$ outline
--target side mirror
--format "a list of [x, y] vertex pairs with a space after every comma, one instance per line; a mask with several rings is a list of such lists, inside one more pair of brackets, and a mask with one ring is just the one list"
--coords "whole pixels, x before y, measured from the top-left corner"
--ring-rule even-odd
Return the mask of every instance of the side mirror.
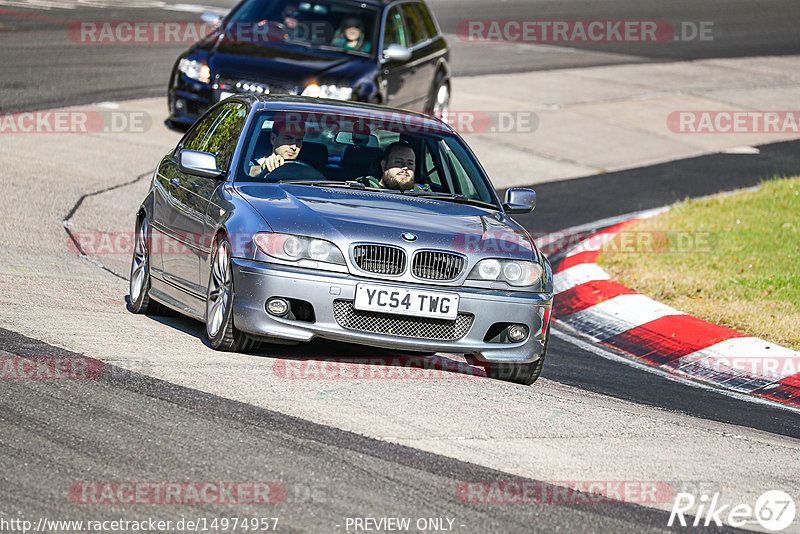
[[515, 214], [529, 213], [535, 208], [536, 202], [536, 193], [534, 190], [525, 188], [511, 188], [506, 191], [503, 208], [506, 213]]
[[412, 53], [408, 48], [395, 44], [390, 44], [383, 52], [383, 56], [384, 60], [389, 61], [396, 61], [405, 62], [412, 58], [411, 57]]
[[198, 151], [185, 149], [180, 152], [180, 170], [185, 173], [207, 178], [216, 179], [221, 179], [224, 175], [223, 171], [217, 169], [216, 157], [214, 154]]
[[220, 14], [212, 12], [204, 12], [200, 17], [202, 21], [214, 25], [214, 27], [218, 27], [222, 20], [222, 16]]

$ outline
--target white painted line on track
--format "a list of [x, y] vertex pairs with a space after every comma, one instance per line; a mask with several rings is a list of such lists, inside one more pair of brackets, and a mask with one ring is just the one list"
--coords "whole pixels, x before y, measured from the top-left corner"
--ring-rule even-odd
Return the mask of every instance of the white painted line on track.
[[[672, 363], [676, 368], [701, 364], [705, 364], [715, 368], [721, 365], [743, 377], [762, 380], [765, 378], [758, 373], [769, 373], [769, 382], [774, 382], [796, 374], [800, 372], [800, 353], [791, 349], [774, 344], [759, 338], [751, 337], [735, 337], [720, 342], [687, 355]], [[747, 372], [750, 364], [750, 371], [756, 372]]]
[[685, 315], [685, 313], [660, 303], [640, 294], [623, 294], [558, 319], [581, 331], [585, 331], [594, 338], [604, 340], [665, 316], [672, 315]]
[[576, 265], [565, 270], [554, 273], [553, 278], [553, 290], [556, 294], [561, 293], [583, 283], [598, 280], [607, 280], [611, 277], [600, 267], [594, 263], [585, 263]]

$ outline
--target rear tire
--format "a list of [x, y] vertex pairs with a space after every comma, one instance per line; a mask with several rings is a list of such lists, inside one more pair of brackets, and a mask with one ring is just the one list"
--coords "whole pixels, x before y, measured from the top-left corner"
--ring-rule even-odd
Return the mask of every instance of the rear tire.
[[546, 334], [546, 338], [542, 353], [538, 360], [534, 362], [522, 364], [504, 363], [490, 363], [486, 362], [481, 364], [484, 367], [487, 377], [524, 385], [532, 385], [539, 377], [543, 367], [550, 337], [550, 324], [548, 323]]
[[256, 339], [236, 329], [233, 318], [234, 289], [232, 271], [231, 248], [226, 236], [222, 235], [215, 240], [213, 251], [211, 269], [207, 292], [205, 319], [207, 337], [212, 348], [222, 351], [243, 352], [254, 350], [258, 343]]
[[167, 312], [167, 308], [151, 299], [149, 295], [150, 285], [150, 257], [151, 233], [147, 217], [145, 214], [138, 223], [136, 230], [134, 248], [129, 279], [129, 286], [130, 310], [134, 313], [152, 315], [162, 315]]

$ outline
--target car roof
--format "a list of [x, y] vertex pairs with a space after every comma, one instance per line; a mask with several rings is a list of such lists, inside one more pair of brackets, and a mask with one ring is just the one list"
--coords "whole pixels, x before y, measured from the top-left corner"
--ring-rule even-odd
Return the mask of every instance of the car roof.
[[251, 94], [249, 95], [241, 95], [249, 99], [256, 110], [273, 110], [305, 112], [319, 114], [344, 114], [389, 122], [401, 122], [412, 128], [419, 128], [419, 131], [431, 131], [436, 130], [444, 132], [453, 133], [454, 131], [448, 124], [434, 117], [417, 112], [379, 105], [357, 102], [287, 95], [263, 95]]
[[[399, 0], [338, 0], [339, 2], [346, 3], [361, 4], [365, 4], [375, 6], [384, 6], [395, 2]], [[421, 0], [413, 0], [416, 1], [423, 1]], [[406, 1], [412, 1], [408, 0]]]

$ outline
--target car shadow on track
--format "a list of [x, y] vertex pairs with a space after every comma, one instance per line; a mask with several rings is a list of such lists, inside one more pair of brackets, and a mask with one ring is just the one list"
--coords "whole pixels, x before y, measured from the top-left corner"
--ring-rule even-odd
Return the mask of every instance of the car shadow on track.
[[262, 344], [261, 350], [257, 354], [278, 359], [273, 364], [273, 370], [280, 378], [361, 379], [478, 379], [486, 377], [484, 368], [470, 364], [461, 356], [449, 354], [416, 353], [334, 341], [317, 339], [310, 342], [292, 346], [281, 346]]
[[[448, 354], [436, 354], [399, 350], [320, 339], [302, 343], [289, 342], [285, 343], [261, 342], [252, 350], [245, 353], [252, 356], [275, 358], [273, 369], [276, 375], [283, 378], [356, 379], [445, 379], [486, 378], [483, 367], [471, 365], [463, 356]], [[199, 339], [206, 347], [212, 348], [205, 334], [203, 323], [170, 310], [167, 315], [147, 315], [153, 320]], [[126, 295], [125, 300], [130, 312], [130, 298]]]

